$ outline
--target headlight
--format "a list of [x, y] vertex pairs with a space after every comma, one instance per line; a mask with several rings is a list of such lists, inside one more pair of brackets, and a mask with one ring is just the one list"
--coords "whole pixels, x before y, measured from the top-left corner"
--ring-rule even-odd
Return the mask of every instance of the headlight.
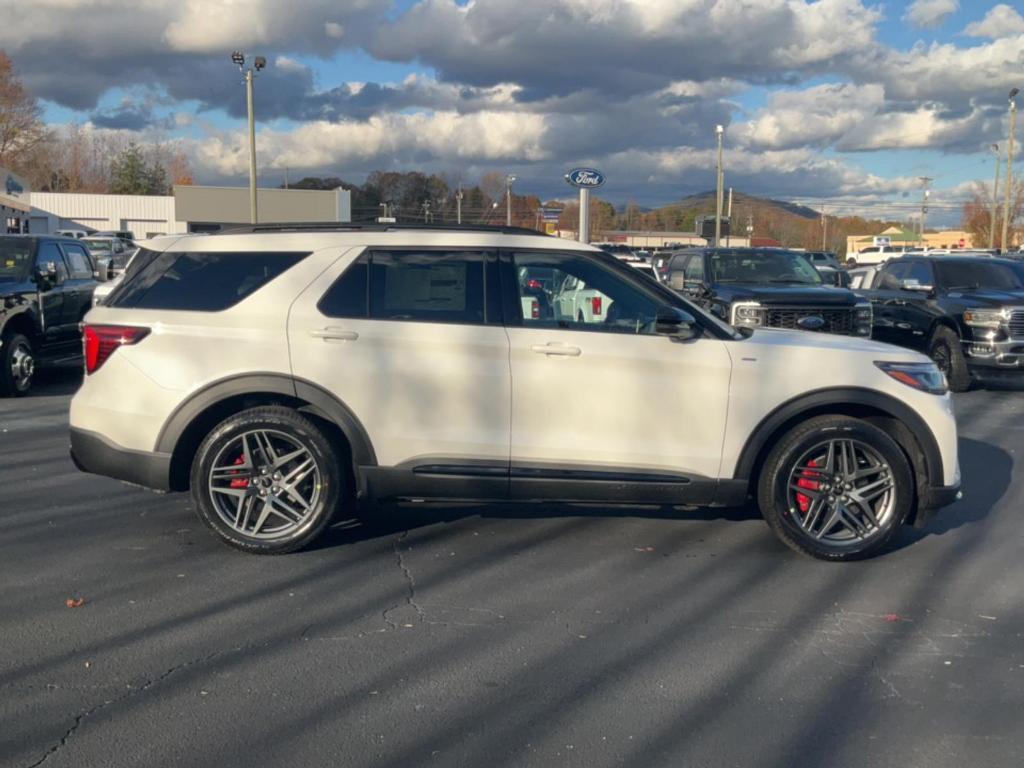
[[903, 384], [924, 392], [939, 395], [945, 394], [948, 390], [946, 378], [934, 363], [903, 363], [876, 361], [875, 365], [887, 375]]
[[733, 325], [752, 326], [760, 326], [764, 325], [764, 308], [758, 304], [754, 303], [748, 304], [737, 304], [732, 307], [733, 321]]
[[854, 310], [854, 331], [856, 335], [871, 336], [873, 321], [873, 309], [871, 303], [857, 304]]
[[965, 323], [973, 327], [994, 328], [999, 328], [1006, 318], [1006, 314], [1005, 310], [1001, 310], [982, 309], [980, 310], [968, 310], [964, 312], [964, 319]]

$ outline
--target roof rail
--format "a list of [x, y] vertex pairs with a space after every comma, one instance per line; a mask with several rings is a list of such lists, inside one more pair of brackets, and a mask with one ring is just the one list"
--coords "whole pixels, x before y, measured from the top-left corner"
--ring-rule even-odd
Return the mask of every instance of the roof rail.
[[538, 236], [550, 237], [546, 233], [524, 227], [456, 224], [417, 224], [381, 223], [309, 222], [307, 223], [265, 223], [227, 228], [208, 234], [246, 234], [288, 232], [380, 232], [418, 230], [451, 232], [486, 233]]

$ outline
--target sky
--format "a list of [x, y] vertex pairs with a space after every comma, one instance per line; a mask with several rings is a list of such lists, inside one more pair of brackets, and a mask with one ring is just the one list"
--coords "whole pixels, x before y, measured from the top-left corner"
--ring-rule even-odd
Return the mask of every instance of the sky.
[[372, 170], [422, 170], [471, 184], [489, 170], [517, 175], [516, 191], [548, 198], [571, 196], [562, 176], [573, 166], [598, 167], [608, 178], [601, 196], [619, 205], [657, 206], [715, 186], [715, 125], [724, 125], [726, 184], [740, 192], [799, 201], [837, 213], [858, 212], [903, 219], [919, 210], [923, 175], [933, 179], [929, 223], [956, 224], [960, 206], [978, 179], [992, 183], [995, 142], [1006, 157], [1009, 89], [1024, 85], [1024, 6], [972, 0], [919, 0], [868, 4], [859, 0], [609, 0], [177, 0], [32, 0], [0, 25], [0, 47], [11, 56], [25, 85], [42, 101], [47, 122], [132, 134], [138, 141], [179, 140], [192, 160], [198, 183], [245, 184], [248, 174], [245, 88], [230, 51], [266, 56], [269, 66], [256, 77], [257, 145], [262, 186], [310, 175], [337, 176], [358, 183]]

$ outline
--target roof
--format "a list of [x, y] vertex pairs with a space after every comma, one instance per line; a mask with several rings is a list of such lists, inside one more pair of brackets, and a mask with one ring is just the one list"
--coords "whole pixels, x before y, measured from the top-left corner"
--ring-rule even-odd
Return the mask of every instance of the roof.
[[245, 234], [295, 232], [378, 232], [405, 231], [454, 232], [526, 235], [554, 238], [541, 231], [522, 227], [459, 224], [408, 224], [368, 222], [363, 223], [311, 222], [309, 223], [265, 223], [233, 227], [210, 234]]

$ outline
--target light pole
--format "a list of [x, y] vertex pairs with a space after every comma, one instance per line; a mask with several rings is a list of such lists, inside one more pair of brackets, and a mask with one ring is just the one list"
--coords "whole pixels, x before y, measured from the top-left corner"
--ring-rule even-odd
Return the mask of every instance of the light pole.
[[926, 219], [928, 208], [928, 202], [930, 195], [929, 185], [933, 179], [929, 177], [923, 176], [918, 178], [922, 183], [924, 188], [921, 209], [920, 239], [924, 247], [927, 248], [927, 242], [925, 238], [925, 231]]
[[457, 206], [457, 224], [462, 225], [462, 208], [463, 192], [460, 185], [455, 195]]
[[717, 147], [717, 185], [716, 208], [715, 231], [715, 247], [720, 247], [721, 231], [721, 225], [723, 202], [723, 186], [724, 182], [723, 173], [723, 145], [724, 125], [716, 125]]
[[251, 223], [255, 225], [258, 221], [257, 198], [257, 174], [255, 136], [254, 97], [254, 74], [264, 69], [267, 63], [263, 56], [255, 56], [252, 68], [245, 68], [245, 55], [239, 51], [234, 51], [231, 56], [231, 60], [245, 73], [249, 135], [250, 185], [250, 205]]
[[506, 226], [512, 226], [512, 216], [511, 193], [513, 183], [517, 180], [516, 176], [509, 173], [506, 177]]
[[995, 176], [992, 194], [992, 200], [990, 222], [990, 229], [988, 245], [989, 250], [994, 249], [995, 233], [998, 215], [998, 188], [1000, 168], [1000, 153], [998, 144], [992, 143], [991, 148], [995, 156]]
[[1007, 174], [1004, 204], [1001, 244], [1002, 253], [1008, 250], [1008, 232], [1010, 216], [1011, 191], [1013, 183], [1013, 171], [1012, 167], [1014, 147], [1014, 141], [1016, 126], [1016, 117], [1017, 111], [1015, 97], [1019, 93], [1019, 89], [1015, 87], [1009, 92], [1010, 114], [1010, 131], [1008, 145]]

